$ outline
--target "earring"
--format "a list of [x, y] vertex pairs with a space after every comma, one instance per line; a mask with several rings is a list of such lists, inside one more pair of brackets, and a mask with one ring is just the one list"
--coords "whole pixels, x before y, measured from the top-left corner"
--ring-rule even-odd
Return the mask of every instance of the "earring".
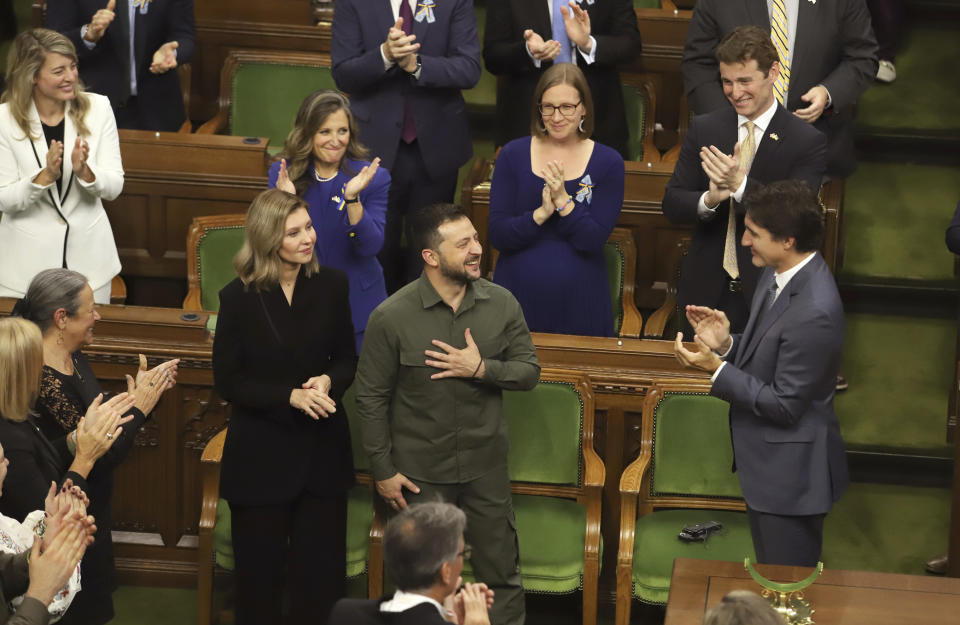
[[584, 122], [584, 118], [582, 115], [578, 128], [581, 133], [584, 132], [583, 124]]
[[59, 327], [58, 331], [58, 335], [57, 344], [61, 346], [64, 342], [63, 333], [63, 329]]
[[540, 128], [541, 133], [545, 134], [547, 133], [547, 129], [545, 125], [541, 119]]

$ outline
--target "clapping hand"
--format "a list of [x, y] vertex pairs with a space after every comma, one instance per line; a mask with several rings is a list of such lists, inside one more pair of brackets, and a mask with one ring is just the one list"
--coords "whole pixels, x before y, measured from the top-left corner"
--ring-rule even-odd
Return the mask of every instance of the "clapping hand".
[[370, 164], [363, 167], [360, 172], [348, 181], [344, 189], [344, 200], [352, 200], [356, 199], [360, 192], [367, 188], [377, 171], [381, 161], [379, 157], [375, 157]]
[[398, 18], [388, 32], [388, 36], [381, 49], [386, 59], [391, 62], [395, 63], [403, 69], [409, 72], [414, 70], [416, 66], [416, 52], [420, 49], [420, 44], [416, 42], [416, 36], [412, 34], [408, 35], [403, 31], [403, 18]]
[[727, 199], [738, 189], [746, 174], [746, 170], [740, 168], [740, 143], [735, 145], [733, 155], [727, 155], [713, 145], [701, 147], [700, 154], [702, 167], [709, 179], [710, 185], [705, 203], [712, 207]]
[[92, 543], [95, 529], [92, 523], [92, 517], [88, 517], [91, 522], [79, 521], [70, 521], [45, 548], [41, 548], [43, 541], [39, 538], [34, 539], [29, 558], [29, 570], [28, 575], [29, 585], [25, 595], [39, 601], [45, 606], [51, 602], [58, 592], [68, 581], [76, 568], [88, 545]]
[[463, 585], [453, 598], [452, 604], [452, 611], [458, 625], [486, 625], [490, 623], [488, 612], [494, 602], [494, 591], [490, 589], [483, 583], [468, 583]]
[[58, 491], [55, 482], [52, 482], [45, 501], [46, 528], [43, 534], [42, 551], [46, 550], [61, 530], [72, 522], [78, 522], [95, 528], [93, 517], [86, 516], [86, 511], [89, 501], [85, 493], [68, 478]]
[[296, 195], [296, 191], [294, 183], [291, 180], [287, 168], [285, 159], [281, 159], [281, 162], [276, 183], [276, 188], [285, 192]]
[[564, 183], [564, 170], [562, 161], [556, 160], [552, 161], [548, 161], [545, 168], [541, 171], [541, 175], [550, 191], [553, 204], [558, 211], [563, 211], [570, 198], [566, 191]]
[[457, 349], [442, 341], [436, 339], [432, 340], [432, 344], [442, 349], [443, 353], [431, 350], [425, 350], [426, 359], [425, 365], [444, 370], [431, 376], [432, 380], [454, 377], [468, 378], [477, 377], [482, 378], [485, 370], [482, 357], [476, 344], [472, 338], [469, 327], [464, 332], [466, 344], [465, 349]]
[[675, 355], [678, 361], [684, 366], [703, 370], [712, 373], [721, 365], [722, 361], [717, 355], [704, 341], [700, 336], [694, 336], [694, 342], [697, 348], [695, 351], [687, 349], [682, 343], [683, 336], [683, 332], [678, 332], [675, 342]]
[[56, 140], [52, 140], [46, 155], [46, 164], [45, 168], [41, 170], [33, 180], [34, 183], [43, 186], [47, 186], [53, 183], [61, 177], [64, 148], [63, 143]]
[[179, 45], [177, 41], [172, 41], [163, 44], [154, 54], [149, 70], [153, 74], [163, 74], [169, 70], [177, 67], [177, 57], [175, 52]]
[[101, 39], [109, 25], [111, 24], [115, 17], [115, 10], [116, 0], [109, 0], [105, 8], [97, 11], [93, 16], [85, 31], [84, 39], [90, 42], [95, 43]]
[[92, 182], [96, 178], [90, 169], [87, 162], [89, 155], [89, 145], [87, 141], [78, 136], [76, 139], [71, 155], [71, 162], [74, 174], [86, 182]]
[[718, 310], [703, 306], [688, 305], [685, 310], [687, 319], [694, 331], [695, 335], [699, 336], [709, 348], [719, 353], [725, 353], [730, 347], [730, 322], [723, 311]]
[[590, 53], [590, 45], [591, 27], [589, 14], [572, 1], [569, 1], [569, 9], [566, 7], [561, 7], [561, 12], [563, 16], [566, 33], [570, 40], [574, 42], [579, 48], [588, 54]]
[[542, 37], [531, 29], [524, 30], [523, 36], [530, 54], [536, 61], [551, 61], [557, 57], [561, 51], [561, 44], [553, 39], [544, 41]]

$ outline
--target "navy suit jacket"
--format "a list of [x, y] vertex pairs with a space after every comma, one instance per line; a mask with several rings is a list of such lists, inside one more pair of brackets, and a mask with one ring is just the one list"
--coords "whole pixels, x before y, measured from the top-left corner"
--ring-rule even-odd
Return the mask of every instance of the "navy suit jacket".
[[350, 96], [352, 111], [360, 127], [360, 139], [389, 170], [393, 168], [401, 137], [404, 115], [404, 98], [408, 95], [416, 126], [417, 138], [427, 171], [434, 177], [455, 171], [472, 156], [472, 145], [461, 90], [475, 87], [481, 73], [480, 50], [476, 20], [471, 0], [447, 0], [435, 3], [433, 10], [435, 22], [414, 21], [412, 31], [420, 45], [421, 73], [418, 79], [396, 65], [385, 71], [380, 48], [395, 21], [389, 0], [337, 0], [332, 28], [331, 53], [334, 79], [338, 87]]
[[[877, 48], [870, 15], [864, 0], [833, 0], [814, 3], [800, 0], [791, 69], [787, 109], [793, 111], [808, 105], [799, 98], [818, 83], [826, 87], [832, 99], [832, 106], [813, 124], [829, 137], [828, 173], [839, 176], [848, 175], [856, 167], [852, 131], [850, 127], [857, 99], [874, 81], [878, 67]], [[720, 85], [718, 66], [714, 53], [717, 45], [723, 37], [739, 26], [754, 25], [770, 30], [767, 0], [697, 0], [688, 30], [681, 66], [685, 89], [691, 109], [698, 114], [729, 107]]]
[[818, 253], [789, 281], [770, 309], [761, 314], [768, 289], [775, 283], [773, 269], [764, 269], [752, 304], [750, 318], [743, 334], [734, 336], [732, 349], [710, 392], [729, 403], [734, 456], [743, 494], [749, 507], [760, 512], [784, 515], [809, 515], [827, 513], [849, 483], [844, 447], [833, 401], [844, 336], [843, 307], [831, 271]]
[[[134, 38], [138, 103], [146, 117], [144, 130], [176, 131], [185, 121], [183, 99], [178, 72], [174, 69], [161, 74], [153, 74], [149, 70], [155, 51], [169, 41], [178, 41], [177, 58], [179, 64], [190, 63], [195, 46], [194, 0], [151, 0], [145, 15], [135, 10]], [[89, 91], [106, 95], [115, 109], [127, 102], [130, 87], [128, 14], [125, 0], [117, 2], [116, 17], [94, 48], [90, 51], [81, 39], [81, 27], [87, 24], [95, 13], [106, 6], [105, 0], [47, 0], [46, 26], [69, 37], [77, 50], [80, 76]]]
[[[716, 307], [725, 284], [725, 274], [722, 264], [730, 202], [723, 202], [717, 207], [715, 216], [709, 221], [698, 220], [697, 209], [700, 196], [709, 189], [709, 179], [701, 167], [700, 147], [714, 145], [727, 154], [732, 154], [738, 138], [738, 119], [734, 108], [728, 107], [694, 118], [684, 140], [679, 158], [665, 192], [662, 204], [663, 213], [672, 223], [696, 224], [690, 247], [681, 269], [678, 298], [681, 308], [688, 304]], [[744, 198], [756, 187], [786, 179], [804, 180], [815, 190], [819, 189], [825, 167], [826, 137], [813, 127], [778, 106], [757, 149], [748, 176]], [[750, 250], [738, 244], [743, 236], [745, 207], [736, 203], [738, 262], [745, 296], [749, 299], [753, 294], [760, 271], [752, 264]]]
[[[529, 135], [533, 96], [541, 74], [554, 63], [545, 61], [537, 69], [526, 50], [523, 32], [530, 28], [545, 40], [552, 39], [552, 26], [547, 0], [487, 0], [486, 25], [484, 36], [483, 56], [488, 71], [499, 77], [496, 102], [497, 124], [496, 144], [501, 146], [513, 139]], [[620, 79], [617, 66], [630, 64], [640, 56], [641, 40], [632, 3], [628, 0], [606, 0], [579, 5], [589, 14], [592, 34], [598, 44], [595, 62], [588, 65], [578, 55], [578, 66], [584, 73], [593, 97], [595, 116], [594, 139], [613, 148], [626, 158], [629, 134]]]

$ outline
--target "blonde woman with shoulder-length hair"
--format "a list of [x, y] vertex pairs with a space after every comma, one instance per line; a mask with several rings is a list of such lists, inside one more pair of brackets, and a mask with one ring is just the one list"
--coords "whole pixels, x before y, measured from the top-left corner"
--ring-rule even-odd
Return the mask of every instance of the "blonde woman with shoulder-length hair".
[[345, 594], [346, 494], [354, 480], [350, 438], [342, 397], [354, 378], [356, 357], [346, 275], [340, 270], [318, 264], [315, 252], [316, 235], [307, 205], [299, 197], [274, 188], [258, 194], [248, 209], [244, 246], [233, 261], [239, 276], [220, 291], [220, 306], [213, 348], [214, 379], [217, 392], [233, 406], [223, 453], [220, 493], [230, 504], [235, 567], [236, 625], [272, 623], [281, 612], [281, 595], [290, 596], [291, 623], [324, 623], [334, 602]]
[[0, 318], [0, 440], [4, 453], [10, 464], [0, 500], [0, 513], [13, 518], [24, 518], [33, 510], [42, 509], [52, 481], [60, 484], [68, 478], [83, 490], [87, 490], [86, 478], [96, 462], [112, 445], [122, 430], [120, 426], [130, 419], [122, 416], [133, 405], [133, 397], [124, 392], [101, 404], [102, 396], [95, 399], [74, 431], [65, 440], [48, 441], [34, 424], [33, 409], [39, 393], [43, 358], [42, 338], [38, 325], [18, 317]]
[[269, 170], [268, 185], [295, 194], [306, 202], [310, 216], [317, 229], [316, 253], [319, 264], [344, 270], [350, 282], [350, 297], [356, 347], [359, 352], [368, 316], [387, 296], [384, 270], [378, 258], [388, 236], [386, 210], [391, 179], [386, 169], [379, 168], [379, 158], [370, 159], [370, 153], [359, 141], [357, 124], [346, 96], [334, 90], [320, 89], [308, 95], [301, 104], [279, 160]]
[[101, 200], [114, 200], [121, 192], [124, 180], [117, 129], [110, 103], [105, 96], [85, 93], [78, 76], [76, 51], [68, 38], [54, 31], [40, 28], [21, 32], [14, 41], [7, 59], [6, 89], [0, 97], [0, 210], [0, 296], [22, 297], [34, 275], [46, 268], [67, 266], [88, 276], [98, 303], [109, 303], [111, 281], [121, 268], [112, 230]]

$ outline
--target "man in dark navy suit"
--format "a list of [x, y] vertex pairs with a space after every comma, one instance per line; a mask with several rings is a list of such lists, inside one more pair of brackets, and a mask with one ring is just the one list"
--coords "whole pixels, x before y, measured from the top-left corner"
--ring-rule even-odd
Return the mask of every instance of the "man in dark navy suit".
[[111, 101], [119, 128], [170, 131], [177, 131], [186, 119], [180, 82], [176, 67], [191, 60], [195, 46], [194, 0], [47, 0], [46, 26], [67, 36], [73, 43], [78, 54], [80, 76], [88, 90], [107, 96]]
[[[737, 245], [744, 231], [742, 198], [764, 184], [785, 179], [803, 180], [814, 190], [818, 190], [825, 170], [826, 139], [823, 134], [779, 105], [774, 96], [774, 88], [780, 69], [776, 50], [767, 31], [755, 26], [745, 26], [732, 31], [716, 49], [725, 96], [732, 105], [694, 118], [685, 138], [677, 164], [666, 189], [662, 204], [663, 213], [672, 223], [693, 224], [694, 230], [690, 248], [681, 268], [678, 297], [681, 311], [689, 304], [724, 309], [735, 332], [743, 331], [759, 272], [751, 263], [749, 251]], [[690, 327], [684, 326], [684, 332], [691, 338]]]
[[461, 90], [475, 87], [481, 72], [477, 24], [471, 0], [337, 0], [332, 28], [331, 54], [335, 84], [350, 96], [352, 109], [360, 128], [360, 139], [391, 173], [383, 250], [380, 255], [389, 294], [418, 276], [422, 267], [418, 250], [401, 255], [400, 246], [404, 220], [422, 207], [437, 203], [451, 203], [454, 199], [458, 169], [472, 157], [472, 145]]
[[712, 373], [710, 394], [730, 403], [730, 422], [735, 464], [746, 505], [757, 560], [769, 564], [815, 566], [821, 555], [824, 517], [849, 484], [844, 444], [833, 405], [834, 390], [844, 339], [844, 314], [834, 278], [819, 252], [824, 232], [824, 211], [814, 191], [802, 181], [779, 181], [752, 193], [748, 199], [742, 243], [749, 251], [754, 265], [763, 268], [753, 300], [749, 320], [743, 333], [731, 335], [729, 322], [721, 310], [689, 305], [685, 314], [695, 330], [696, 350], [686, 349], [678, 333], [675, 350], [680, 363]]

